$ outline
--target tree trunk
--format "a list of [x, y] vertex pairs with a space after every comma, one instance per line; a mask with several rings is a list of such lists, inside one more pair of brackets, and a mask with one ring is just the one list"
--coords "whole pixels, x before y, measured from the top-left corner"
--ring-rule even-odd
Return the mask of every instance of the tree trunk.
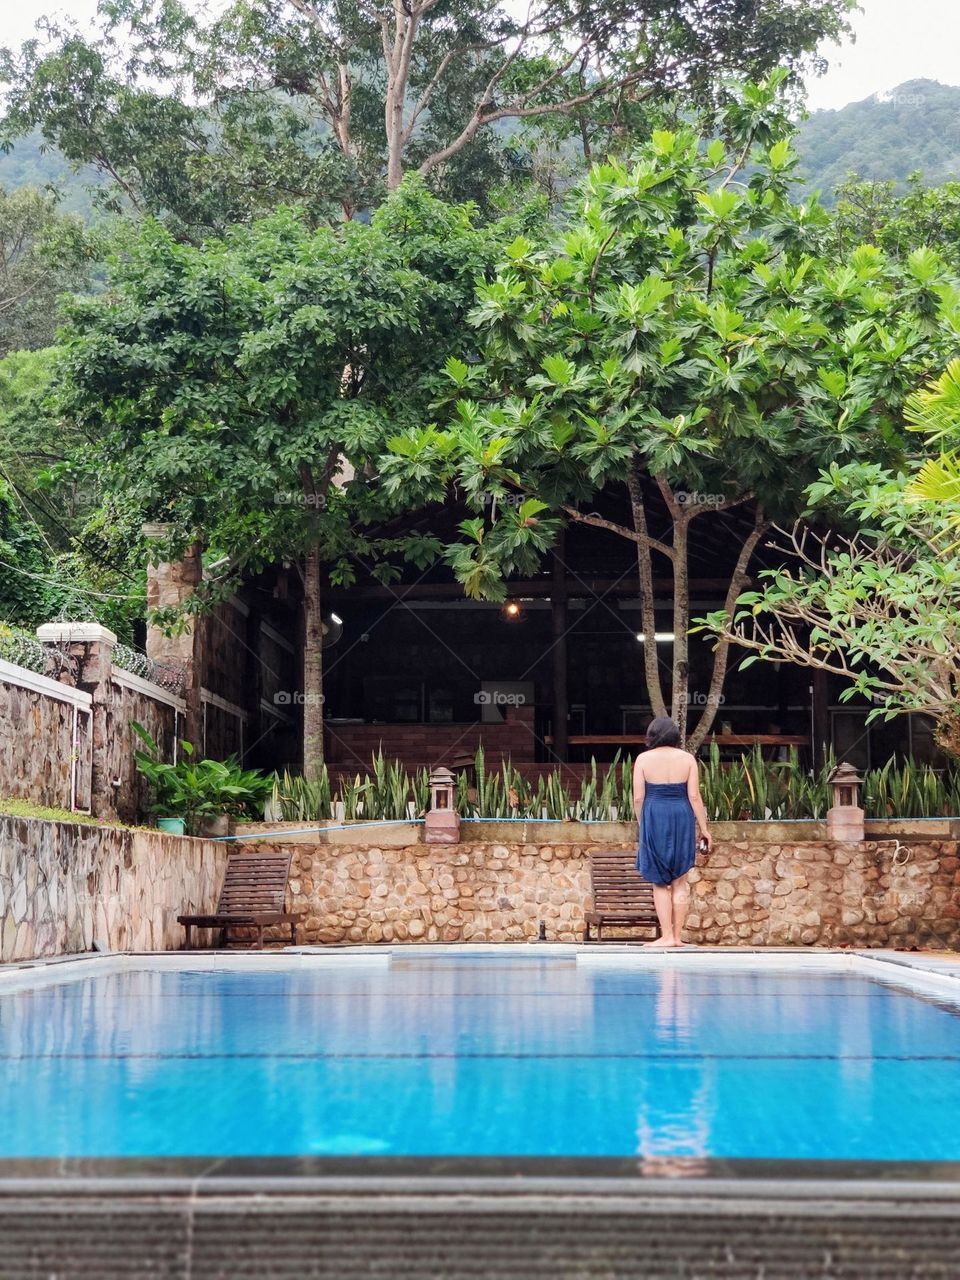
[[[937, 745], [956, 763], [960, 762], [960, 708], [955, 707], [940, 714], [935, 728], [934, 735]], [[824, 684], [826, 678], [825, 673], [821, 673], [824, 677]]]
[[304, 570], [304, 623], [303, 680], [303, 772], [306, 781], [316, 782], [321, 776], [324, 759], [323, 724], [323, 681], [322, 648], [323, 628], [321, 610], [320, 569], [320, 550], [314, 545], [305, 553]]
[[673, 540], [674, 555], [673, 574], [674, 593], [673, 598], [672, 644], [673, 654], [671, 681], [671, 695], [672, 717], [679, 726], [682, 746], [686, 745], [689, 698], [689, 614], [690, 608], [688, 550], [689, 519], [685, 513], [674, 517]]
[[632, 467], [628, 475], [628, 485], [630, 496], [633, 527], [638, 536], [637, 553], [640, 594], [641, 622], [645, 639], [642, 646], [646, 687], [654, 717], [666, 716], [666, 706], [663, 693], [656, 647], [656, 630], [653, 581], [652, 554], [648, 539], [648, 533], [641, 481], [636, 469]]
[[[730, 650], [730, 640], [720, 638], [716, 645], [709, 689], [695, 729], [688, 742], [688, 749], [695, 752], [700, 746], [713, 725], [722, 700], [722, 691], [728, 666]], [[754, 528], [742, 544], [726, 594], [724, 608], [727, 617], [732, 621], [736, 611], [736, 602], [749, 580], [747, 572], [751, 558], [761, 538], [769, 527], [762, 505], [758, 504], [755, 515]]]
[[813, 669], [810, 688], [811, 696], [811, 748], [814, 767], [822, 768], [828, 757], [831, 739], [828, 681], [827, 671]]
[[388, 191], [396, 190], [403, 178], [403, 152], [407, 140], [404, 115], [404, 111], [409, 83], [412, 54], [419, 24], [419, 10], [412, 10], [406, 0], [394, 0], [394, 27], [391, 40], [388, 26], [382, 23], [382, 40], [386, 71], [385, 114], [385, 126], [387, 145], [386, 187]]

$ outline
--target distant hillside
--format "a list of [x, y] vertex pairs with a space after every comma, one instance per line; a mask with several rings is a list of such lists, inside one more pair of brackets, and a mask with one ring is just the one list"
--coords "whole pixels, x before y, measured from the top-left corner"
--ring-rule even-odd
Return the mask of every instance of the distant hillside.
[[[800, 171], [811, 188], [821, 190], [828, 202], [833, 191], [852, 171], [866, 179], [904, 181], [910, 173], [920, 169], [929, 185], [960, 177], [960, 87], [946, 86], [930, 80], [915, 80], [904, 83], [884, 97], [873, 96], [835, 111], [816, 111], [800, 127], [797, 148], [801, 157]], [[34, 134], [17, 141], [8, 154], [0, 154], [0, 186], [8, 189], [28, 184], [38, 186], [53, 184], [63, 193], [63, 209], [88, 216], [92, 208], [88, 187], [97, 179], [92, 170], [77, 175], [56, 150], [42, 151], [40, 134]]]
[[86, 188], [97, 182], [97, 174], [92, 170], [79, 174], [74, 172], [68, 160], [56, 149], [42, 150], [42, 138], [38, 132], [17, 140], [7, 154], [0, 153], [0, 186], [7, 190], [29, 185], [43, 189], [49, 185], [55, 187], [62, 195], [60, 207], [62, 211], [79, 213], [84, 218], [89, 217], [93, 204]]
[[801, 170], [811, 188], [822, 190], [825, 198], [853, 171], [864, 179], [904, 181], [911, 172], [921, 170], [928, 185], [960, 177], [960, 87], [949, 87], [927, 79], [905, 82], [883, 98], [874, 96], [836, 111], [817, 111], [802, 125], [796, 147], [802, 159]]

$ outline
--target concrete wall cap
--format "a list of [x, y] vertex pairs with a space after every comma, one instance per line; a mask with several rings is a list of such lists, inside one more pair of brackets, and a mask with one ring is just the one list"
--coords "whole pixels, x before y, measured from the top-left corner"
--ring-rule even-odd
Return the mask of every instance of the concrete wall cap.
[[117, 644], [117, 637], [115, 633], [100, 624], [88, 622], [58, 622], [43, 624], [37, 628], [36, 635], [41, 642], [54, 643], [86, 643], [97, 642], [113, 646]]

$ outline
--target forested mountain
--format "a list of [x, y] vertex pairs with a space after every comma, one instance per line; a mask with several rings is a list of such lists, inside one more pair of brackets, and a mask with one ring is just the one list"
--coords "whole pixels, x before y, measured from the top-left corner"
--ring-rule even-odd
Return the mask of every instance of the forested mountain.
[[[838, 110], [814, 112], [801, 126], [797, 143], [802, 159], [801, 170], [810, 188], [821, 190], [829, 201], [832, 191], [853, 172], [866, 179], [904, 181], [909, 174], [920, 169], [927, 183], [936, 184], [960, 175], [960, 87], [946, 86], [930, 80], [907, 81], [884, 97], [873, 96]], [[50, 183], [63, 193], [62, 209], [88, 215], [92, 205], [87, 186], [97, 178], [91, 169], [77, 175], [56, 149], [42, 149], [39, 132], [17, 141], [8, 154], [0, 154], [0, 186], [8, 190], [24, 185], [43, 186]]]
[[80, 174], [74, 172], [68, 160], [55, 148], [43, 148], [41, 134], [37, 131], [16, 141], [6, 154], [0, 152], [0, 187], [9, 192], [19, 187], [30, 186], [41, 189], [51, 186], [61, 194], [60, 209], [65, 212], [77, 213], [84, 217], [90, 216], [92, 202], [88, 187], [97, 181], [97, 174], [91, 168]]
[[864, 179], [904, 181], [910, 173], [919, 170], [930, 185], [960, 176], [960, 87], [946, 86], [930, 80], [915, 80], [904, 83], [884, 97], [873, 96], [835, 111], [816, 111], [802, 125], [797, 144], [802, 160], [801, 168], [810, 186], [823, 192], [826, 198], [852, 171]]

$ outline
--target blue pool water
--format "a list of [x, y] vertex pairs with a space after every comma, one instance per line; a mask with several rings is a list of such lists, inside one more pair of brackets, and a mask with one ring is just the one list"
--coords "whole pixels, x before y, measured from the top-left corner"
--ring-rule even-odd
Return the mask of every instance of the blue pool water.
[[793, 970], [711, 971], [708, 963], [651, 969], [582, 964], [563, 958], [423, 958], [222, 971], [132, 970], [0, 994], [0, 1156], [449, 1154], [775, 1157], [960, 1160], [960, 1012], [858, 975]]

